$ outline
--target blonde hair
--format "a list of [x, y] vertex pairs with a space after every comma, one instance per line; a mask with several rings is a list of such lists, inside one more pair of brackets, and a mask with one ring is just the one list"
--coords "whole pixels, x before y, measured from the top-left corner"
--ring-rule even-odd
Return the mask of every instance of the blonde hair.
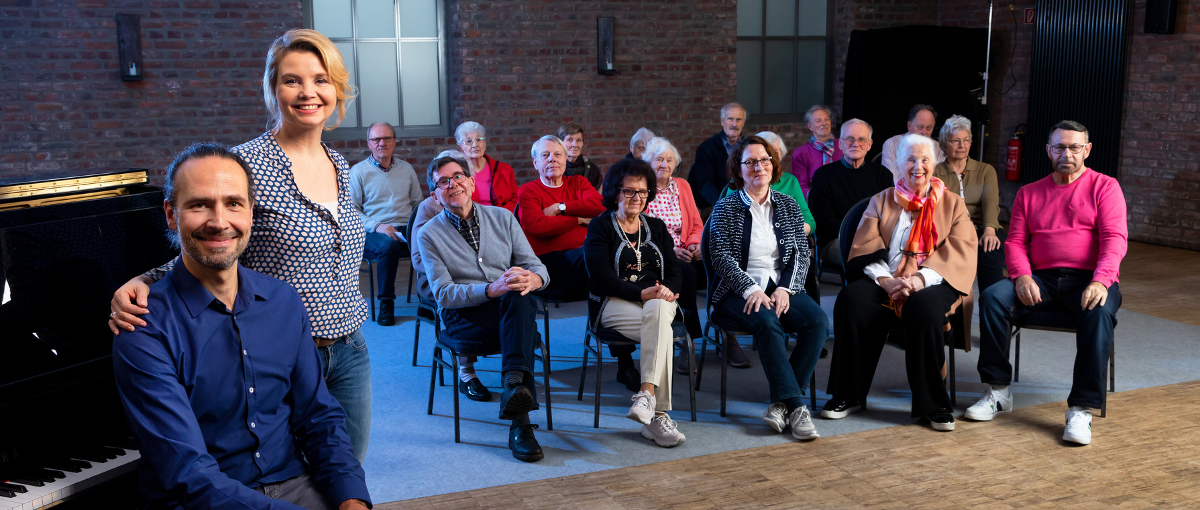
[[277, 132], [282, 123], [282, 116], [275, 92], [278, 79], [278, 70], [280, 62], [285, 55], [294, 51], [310, 52], [316, 55], [321, 61], [335, 89], [337, 98], [336, 110], [337, 122], [332, 126], [325, 125], [325, 130], [331, 130], [337, 127], [345, 118], [347, 103], [355, 97], [354, 87], [350, 83], [350, 76], [344, 65], [342, 56], [332, 41], [315, 30], [305, 29], [294, 29], [288, 31], [274, 41], [268, 50], [263, 78], [263, 89], [268, 119], [268, 131]]

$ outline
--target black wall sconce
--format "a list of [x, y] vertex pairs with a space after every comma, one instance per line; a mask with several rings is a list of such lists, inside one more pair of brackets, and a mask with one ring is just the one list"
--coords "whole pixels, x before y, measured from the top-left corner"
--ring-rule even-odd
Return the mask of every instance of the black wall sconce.
[[116, 14], [120, 68], [119, 75], [123, 81], [139, 81], [143, 79], [143, 70], [140, 37], [140, 16], [135, 14]]
[[597, 20], [597, 69], [599, 74], [604, 75], [611, 75], [619, 73], [615, 67], [615, 55], [614, 46], [615, 42], [614, 31], [614, 17], [599, 17]]

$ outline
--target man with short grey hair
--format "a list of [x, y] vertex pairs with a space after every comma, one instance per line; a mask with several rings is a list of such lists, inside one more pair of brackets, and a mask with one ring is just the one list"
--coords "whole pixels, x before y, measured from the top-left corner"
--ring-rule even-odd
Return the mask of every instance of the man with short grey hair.
[[843, 155], [841, 159], [818, 168], [814, 175], [809, 196], [809, 206], [816, 224], [816, 236], [821, 258], [839, 266], [842, 258], [838, 243], [840, 226], [847, 213], [855, 204], [892, 186], [894, 182], [892, 173], [878, 163], [867, 161], [866, 156], [872, 145], [872, 127], [861, 119], [851, 119], [842, 124], [839, 142]]
[[409, 250], [408, 241], [404, 236], [410, 214], [423, 197], [421, 188], [413, 166], [393, 156], [396, 140], [394, 129], [388, 123], [375, 123], [368, 128], [368, 144], [372, 155], [350, 168], [350, 194], [357, 212], [361, 217], [367, 233], [364, 251], [365, 258], [380, 262], [377, 273], [380, 307], [376, 322], [383, 326], [394, 325], [395, 283], [399, 261]]
[[721, 107], [721, 131], [703, 142], [697, 148], [694, 162], [687, 177], [688, 182], [691, 186], [697, 207], [705, 217], [719, 198], [729, 181], [726, 165], [729, 155], [740, 138], [748, 118], [747, 110], [740, 103], [732, 102]]

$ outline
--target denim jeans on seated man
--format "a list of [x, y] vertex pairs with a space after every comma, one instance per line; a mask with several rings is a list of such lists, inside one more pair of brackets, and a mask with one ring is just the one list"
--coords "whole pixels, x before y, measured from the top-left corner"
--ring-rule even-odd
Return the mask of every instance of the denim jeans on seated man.
[[388, 235], [374, 232], [366, 234], [364, 250], [365, 257], [370, 260], [378, 261], [379, 265], [376, 272], [377, 282], [377, 298], [382, 299], [392, 299], [396, 298], [395, 289], [395, 283], [400, 259], [409, 255], [409, 247], [408, 243], [394, 239]]
[[1032, 311], [1058, 311], [1073, 315], [1076, 321], [1076, 353], [1072, 386], [1067, 405], [1101, 409], [1104, 399], [1107, 364], [1110, 356], [1117, 311], [1122, 301], [1118, 283], [1114, 282], [1109, 288], [1106, 302], [1088, 311], [1081, 308], [1081, 298], [1085, 289], [1093, 280], [1094, 271], [1073, 269], [1033, 270], [1032, 278], [1038, 287], [1042, 301], [1031, 307], [1022, 304], [1016, 295], [1014, 281], [1005, 279], [984, 290], [980, 303], [981, 345], [978, 368], [983, 384], [1008, 385], [1012, 382], [1012, 366], [1009, 361], [1010, 337], [1010, 325], [1015, 318]]
[[372, 386], [370, 362], [365, 337], [359, 329], [329, 345], [317, 348], [321, 371], [329, 392], [342, 406], [347, 416], [346, 423], [347, 433], [350, 437], [355, 457], [361, 462], [365, 459], [370, 435], [372, 404]]
[[537, 404], [533, 373], [534, 349], [538, 336], [534, 314], [533, 299], [531, 295], [522, 295], [517, 292], [507, 292], [498, 298], [490, 300], [478, 306], [461, 308], [442, 308], [443, 331], [439, 339], [461, 353], [487, 353], [499, 350], [501, 354], [501, 373], [520, 370], [527, 374], [523, 382], [533, 396], [536, 410]]
[[[791, 295], [789, 310], [777, 318], [775, 311], [764, 306], [749, 314], [744, 313], [746, 299], [734, 294], [729, 295], [719, 304], [718, 313], [741, 329], [752, 333], [758, 345], [758, 351], [768, 382], [771, 402], [780, 402], [806, 395], [805, 386], [810, 380], [828, 336], [828, 317], [822, 308], [803, 292]], [[789, 358], [787, 352], [788, 332], [796, 332], [798, 337], [797, 344]], [[773, 280], [764, 292], [770, 297], [777, 287]]]

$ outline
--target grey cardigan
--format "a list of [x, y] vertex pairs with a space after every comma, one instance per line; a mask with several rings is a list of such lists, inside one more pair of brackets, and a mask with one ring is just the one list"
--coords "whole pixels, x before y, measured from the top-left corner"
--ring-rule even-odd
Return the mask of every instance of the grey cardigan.
[[430, 286], [439, 308], [454, 309], [478, 306], [490, 301], [485, 292], [487, 285], [501, 277], [510, 267], [518, 266], [538, 274], [543, 280], [543, 288], [550, 283], [548, 272], [529, 244], [516, 218], [507, 209], [475, 203], [472, 208], [479, 225], [480, 234], [478, 255], [462, 237], [444, 213], [434, 217], [416, 234], [416, 241]]

